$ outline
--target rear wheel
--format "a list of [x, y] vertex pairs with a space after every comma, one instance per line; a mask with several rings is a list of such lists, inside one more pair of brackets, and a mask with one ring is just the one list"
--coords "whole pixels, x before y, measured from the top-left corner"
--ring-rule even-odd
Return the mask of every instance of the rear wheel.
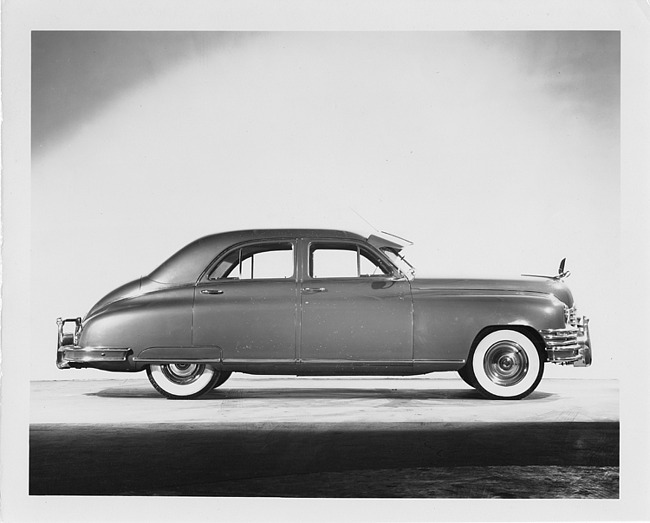
[[542, 377], [544, 368], [544, 360], [541, 352], [531, 338], [522, 332], [509, 329], [503, 329], [487, 333], [475, 346], [470, 356], [467, 367], [467, 373], [477, 389], [485, 396], [492, 399], [520, 399], [530, 394], [538, 385]]
[[219, 372], [209, 365], [194, 363], [177, 363], [173, 364], [153, 365], [147, 366], [147, 375], [154, 388], [165, 397], [173, 399], [188, 399], [198, 397], [213, 389], [221, 376]]

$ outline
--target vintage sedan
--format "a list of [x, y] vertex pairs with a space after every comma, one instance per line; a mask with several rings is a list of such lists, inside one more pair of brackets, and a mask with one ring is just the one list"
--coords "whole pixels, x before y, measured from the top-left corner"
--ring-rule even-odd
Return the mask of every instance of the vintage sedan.
[[401, 254], [404, 242], [386, 234], [365, 237], [345, 231], [314, 229], [271, 229], [229, 232], [207, 236], [188, 244], [148, 275], [117, 288], [94, 305], [84, 318], [58, 319], [57, 367], [62, 368], [92, 368], [110, 371], [136, 372], [145, 370], [154, 388], [167, 398], [195, 398], [224, 383], [232, 372], [312, 376], [355, 375], [407, 376], [442, 371], [457, 371], [464, 381], [490, 399], [520, 399], [530, 394], [539, 384], [546, 362], [584, 367], [592, 363], [588, 319], [577, 315], [572, 294], [562, 280], [567, 274], [562, 261], [558, 276], [497, 280], [461, 279], [419, 279]]

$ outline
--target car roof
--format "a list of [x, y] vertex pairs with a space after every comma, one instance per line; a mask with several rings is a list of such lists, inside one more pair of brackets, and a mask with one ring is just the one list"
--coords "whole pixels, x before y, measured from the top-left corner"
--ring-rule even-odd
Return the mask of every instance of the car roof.
[[182, 284], [194, 282], [200, 274], [215, 257], [225, 250], [239, 243], [254, 240], [264, 240], [298, 238], [367, 240], [363, 236], [347, 231], [331, 229], [288, 228], [284, 229], [255, 229], [232, 231], [214, 234], [202, 237], [190, 243], [178, 251], [164, 262], [147, 277], [150, 279], [162, 283]]
[[341, 230], [316, 228], [318, 229], [302, 228], [276, 228], [272, 229], [256, 229], [233, 231], [215, 234], [203, 238], [227, 238], [233, 240], [233, 244], [252, 239], [294, 238], [324, 238], [357, 239], [366, 240], [363, 236], [352, 232]]

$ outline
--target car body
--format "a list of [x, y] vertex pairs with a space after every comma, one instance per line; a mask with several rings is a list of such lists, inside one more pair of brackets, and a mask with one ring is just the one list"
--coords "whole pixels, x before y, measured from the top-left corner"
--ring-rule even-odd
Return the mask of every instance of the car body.
[[404, 242], [381, 235], [364, 236], [344, 231], [320, 229], [264, 229], [221, 233], [203, 237], [185, 246], [150, 274], [119, 287], [95, 304], [84, 318], [58, 319], [57, 367], [62, 368], [90, 368], [126, 372], [146, 371], [153, 386], [167, 398], [194, 398], [223, 383], [233, 373], [300, 375], [374, 375], [403, 376], [456, 370], [464, 380], [488, 398], [519, 399], [533, 391], [541, 379], [545, 362], [586, 367], [591, 363], [591, 345], [587, 318], [576, 316], [573, 296], [563, 281], [563, 263], [558, 276], [521, 278], [509, 280], [414, 278], [400, 253]]

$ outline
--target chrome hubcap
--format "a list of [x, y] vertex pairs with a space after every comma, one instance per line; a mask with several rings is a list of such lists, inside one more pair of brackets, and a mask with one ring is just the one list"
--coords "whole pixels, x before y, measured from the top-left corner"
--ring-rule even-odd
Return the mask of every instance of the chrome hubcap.
[[485, 373], [490, 380], [496, 384], [503, 386], [512, 386], [520, 382], [527, 374], [529, 362], [526, 353], [521, 346], [512, 341], [504, 340], [496, 343], [489, 348], [485, 355], [483, 364]]
[[203, 373], [205, 365], [201, 364], [169, 364], [167, 365], [162, 365], [161, 368], [163, 373], [168, 380], [176, 384], [185, 385], [196, 381]]

